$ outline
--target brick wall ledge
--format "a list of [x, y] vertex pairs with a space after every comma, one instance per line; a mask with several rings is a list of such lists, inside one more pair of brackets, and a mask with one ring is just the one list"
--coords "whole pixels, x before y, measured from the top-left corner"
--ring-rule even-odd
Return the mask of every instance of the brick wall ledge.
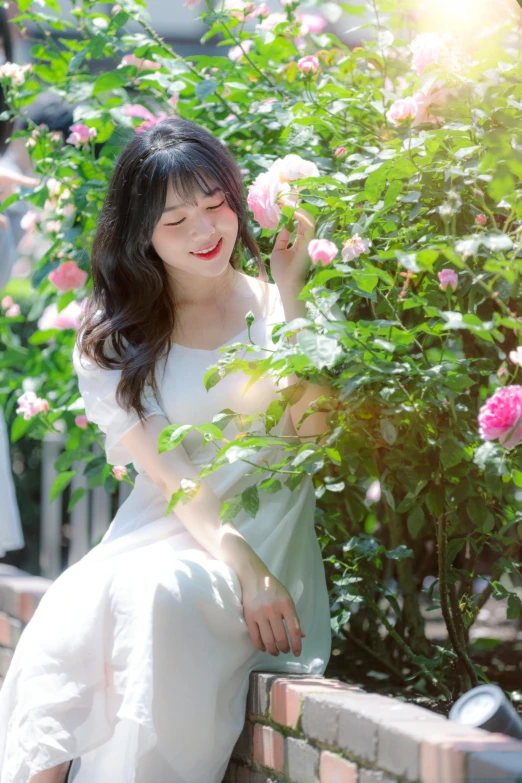
[[[358, 686], [319, 676], [275, 674], [252, 672], [250, 678], [245, 726], [232, 754], [223, 782], [240, 781], [256, 783], [410, 783], [522, 783], [522, 742], [503, 735], [460, 725], [435, 712], [400, 700], [366, 692]], [[9, 665], [13, 651], [24, 628], [52, 581], [31, 575], [12, 566], [0, 564], [0, 685]]]

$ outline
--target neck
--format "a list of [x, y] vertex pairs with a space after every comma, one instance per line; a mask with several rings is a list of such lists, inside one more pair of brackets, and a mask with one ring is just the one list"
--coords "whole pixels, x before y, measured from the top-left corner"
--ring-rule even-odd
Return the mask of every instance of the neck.
[[177, 269], [168, 269], [174, 303], [178, 306], [196, 306], [215, 305], [217, 301], [225, 300], [239, 293], [244, 287], [244, 275], [228, 264], [226, 268], [218, 277], [207, 277], [194, 275]]

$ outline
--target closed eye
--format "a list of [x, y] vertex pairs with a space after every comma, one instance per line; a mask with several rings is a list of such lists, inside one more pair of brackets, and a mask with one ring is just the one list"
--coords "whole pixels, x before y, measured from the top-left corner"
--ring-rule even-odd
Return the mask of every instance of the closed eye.
[[[175, 226], [181, 224], [185, 219], [184, 217], [182, 220], [178, 221], [179, 222], [164, 224], [167, 226]], [[225, 203], [225, 198], [221, 203], [215, 206], [211, 207], [207, 208], [211, 210], [212, 210], [216, 209], [220, 207]]]

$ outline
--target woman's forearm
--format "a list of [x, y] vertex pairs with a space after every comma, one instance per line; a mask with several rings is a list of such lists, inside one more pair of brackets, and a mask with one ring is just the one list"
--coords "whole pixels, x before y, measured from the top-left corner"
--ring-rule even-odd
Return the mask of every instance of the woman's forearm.
[[[266, 566], [232, 523], [223, 524], [220, 518], [221, 502], [204, 478], [201, 478], [199, 492], [186, 503], [179, 501], [173, 511], [196, 541], [214, 557], [227, 563], [234, 570], [242, 584], [247, 580], [257, 582], [270, 573]], [[180, 490], [182, 478], [195, 479], [198, 475], [198, 469], [191, 460], [182, 444], [173, 449], [159, 454], [158, 443], [161, 433], [170, 423], [166, 417], [159, 415], [152, 415], [141, 424], [137, 424], [124, 435], [121, 442], [141, 465], [149, 477], [158, 487], [169, 503], [173, 493]]]
[[[224, 561], [234, 570], [241, 584], [254, 581], [260, 581], [270, 573], [264, 562], [259, 557], [237, 529], [231, 522], [223, 523], [219, 516], [221, 507], [221, 503], [211, 488], [206, 484], [204, 477], [201, 481], [198, 494], [185, 504], [180, 501], [175, 508], [175, 512], [186, 528], [201, 545], [217, 559]], [[173, 481], [170, 487], [164, 487], [163, 491], [168, 500], [178, 488], [177, 481]]]

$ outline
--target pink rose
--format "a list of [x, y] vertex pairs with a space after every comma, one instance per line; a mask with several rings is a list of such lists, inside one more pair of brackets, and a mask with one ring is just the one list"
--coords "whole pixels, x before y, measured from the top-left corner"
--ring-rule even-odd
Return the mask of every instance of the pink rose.
[[24, 231], [31, 232], [35, 230], [40, 219], [40, 216], [34, 210], [30, 210], [26, 212], [20, 221], [20, 226]]
[[90, 128], [84, 124], [80, 124], [71, 125], [71, 135], [66, 139], [66, 143], [70, 143], [78, 148], [87, 143], [98, 134], [95, 128]]
[[321, 176], [319, 170], [316, 164], [311, 161], [305, 160], [297, 154], [291, 153], [282, 158], [277, 159], [271, 167], [271, 171], [277, 172], [282, 182], [286, 182], [304, 178]]
[[284, 22], [288, 24], [287, 14], [280, 12], [274, 12], [260, 22], [258, 26], [260, 30], [267, 31], [271, 31], [279, 24]]
[[487, 223], [487, 218], [485, 214], [481, 213], [475, 217], [475, 223], [480, 226], [485, 226]]
[[16, 304], [13, 304], [6, 310], [5, 315], [8, 317], [15, 317], [20, 315], [21, 313], [21, 309], [19, 304], [15, 303]]
[[74, 420], [76, 425], [81, 428], [83, 429], [87, 429], [88, 427], [88, 421], [85, 415], [77, 415]]
[[303, 12], [296, 10], [296, 18], [300, 25], [300, 34], [305, 35], [309, 33], [314, 34], [321, 34], [328, 25], [326, 18], [322, 15]]
[[311, 259], [312, 263], [316, 264], [320, 262], [324, 266], [328, 265], [334, 259], [338, 252], [337, 246], [331, 241], [324, 239], [312, 239], [308, 245], [308, 252]]
[[229, 59], [235, 62], [239, 61], [244, 55], [244, 54], [249, 52], [251, 48], [254, 43], [254, 41], [250, 39], [246, 39], [242, 41], [241, 40], [240, 45], [233, 47], [229, 50], [228, 55]]
[[370, 505], [377, 502], [381, 499], [381, 488], [380, 481], [377, 479], [372, 482], [369, 486], [366, 492], [365, 501], [366, 505]]
[[420, 75], [426, 67], [439, 62], [441, 55], [447, 51], [444, 40], [436, 33], [422, 33], [417, 35], [410, 45], [413, 53], [413, 58], [412, 62], [417, 74]]
[[145, 120], [142, 124], [135, 129], [135, 133], [139, 134], [167, 118], [167, 114], [164, 112], [159, 112], [157, 116], [156, 116], [145, 107], [140, 104], [126, 104], [122, 107], [122, 111], [128, 116], [141, 118]]
[[501, 366], [498, 370], [497, 372], [497, 376], [500, 381], [506, 380], [509, 376], [509, 372], [507, 368], [505, 366]]
[[509, 354], [509, 358], [512, 363], [516, 365], [522, 365], [522, 346], [518, 346], [515, 350], [510, 352]]
[[355, 233], [355, 235], [343, 243], [343, 248], [341, 252], [343, 261], [346, 262], [356, 258], [362, 254], [367, 252], [370, 244], [369, 240], [365, 239], [361, 239], [359, 235]]
[[414, 98], [410, 97], [397, 99], [387, 111], [386, 116], [393, 125], [397, 125], [409, 119], [414, 119], [417, 115], [419, 107]]
[[317, 57], [313, 55], [307, 55], [307, 56], [300, 58], [297, 63], [298, 70], [304, 73], [315, 72], [319, 69], [319, 61]]
[[185, 0], [184, 5], [184, 7], [191, 9], [197, 6], [203, 2], [203, 0]]
[[50, 329], [58, 329], [62, 330], [67, 328], [78, 329], [80, 324], [81, 307], [79, 303], [73, 300], [59, 313], [55, 302], [46, 307], [37, 323], [38, 329], [44, 331]]
[[23, 413], [25, 421], [29, 419], [41, 412], [47, 413], [49, 409], [49, 404], [47, 400], [38, 397], [34, 391], [27, 391], [18, 398], [17, 399], [18, 407], [16, 411], [17, 415]]
[[74, 261], [66, 261], [48, 275], [49, 280], [61, 291], [64, 292], [77, 288], [83, 288], [88, 277], [88, 273], [80, 269]]
[[240, 22], [248, 21], [255, 16], [254, 10], [255, 4], [244, 0], [225, 0], [224, 9], [222, 10], [228, 11], [232, 17], [236, 18]]
[[13, 304], [13, 300], [11, 296], [7, 295], [1, 300], [1, 304], [3, 308], [9, 308]]
[[119, 67], [131, 65], [136, 67], [140, 70], [157, 70], [161, 68], [161, 64], [160, 64], [148, 59], [138, 58], [133, 54], [129, 54], [124, 56], [121, 61], [121, 65]]
[[278, 194], [290, 190], [289, 186], [286, 182], [282, 182], [276, 172], [269, 170], [270, 171], [260, 173], [248, 189], [247, 204], [252, 211], [254, 216], [254, 220], [263, 228], [273, 230], [277, 228], [281, 211], [276, 201]]
[[334, 155], [337, 157], [346, 154], [347, 150], [344, 146], [340, 146], [334, 151]]
[[440, 288], [445, 291], [449, 284], [453, 291], [455, 291], [457, 287], [458, 283], [458, 277], [457, 273], [453, 270], [449, 269], [444, 269], [438, 273], [438, 277], [440, 282]]
[[266, 2], [261, 3], [255, 7], [254, 14], [256, 18], [269, 16], [268, 15], [270, 14], [270, 10]]
[[179, 93], [177, 92], [172, 94], [168, 101], [169, 105], [174, 109], [176, 109], [179, 101]]
[[[417, 91], [413, 97], [417, 105], [417, 113], [412, 124], [412, 128], [425, 122], [436, 123], [438, 119], [433, 115], [429, 114], [429, 109], [431, 105], [441, 105], [445, 103], [449, 92], [447, 89], [435, 89], [444, 82], [439, 81], [428, 90], [422, 89]], [[443, 118], [438, 118], [442, 120]]]
[[498, 388], [480, 409], [478, 418], [480, 435], [483, 440], [489, 441], [497, 439], [506, 448], [511, 448], [522, 441], [522, 387], [517, 384]]
[[119, 481], [121, 481], [123, 477], [127, 475], [129, 473], [128, 472], [126, 467], [122, 465], [117, 465], [119, 466], [113, 466], [112, 471], [113, 474], [115, 478]]

